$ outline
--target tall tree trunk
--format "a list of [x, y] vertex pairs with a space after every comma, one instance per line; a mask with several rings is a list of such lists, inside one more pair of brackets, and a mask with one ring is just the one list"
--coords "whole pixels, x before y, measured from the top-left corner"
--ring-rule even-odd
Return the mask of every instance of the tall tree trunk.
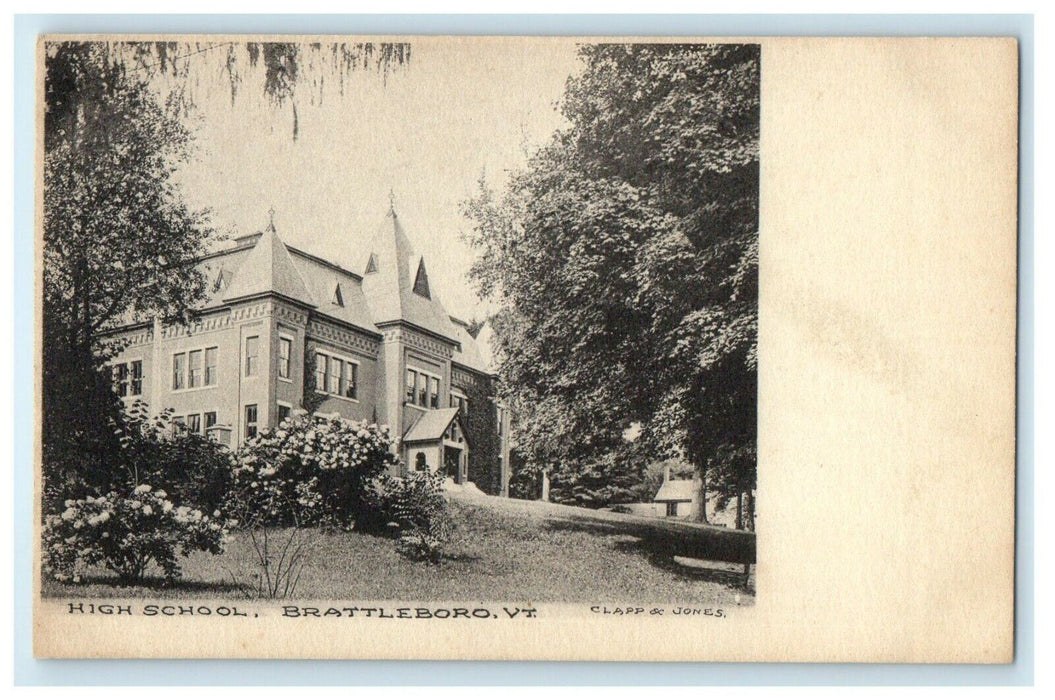
[[745, 529], [751, 531], [755, 531], [755, 515], [754, 511], [755, 503], [753, 491], [748, 489], [745, 494]]
[[707, 515], [707, 488], [706, 469], [702, 467], [698, 469], [699, 477], [698, 506], [696, 516], [697, 521], [703, 523], [709, 523]]
[[[81, 394], [82, 408], [86, 417], [94, 414], [94, 408], [91, 404], [94, 397], [94, 370], [95, 364], [92, 347], [91, 289], [90, 269], [87, 257], [87, 251], [83, 251], [83, 256], [79, 264], [80, 270], [80, 298], [81, 306], [80, 313], [81, 327], [78, 339], [78, 346], [77, 351], [80, 355], [80, 365], [79, 370], [84, 382]], [[81, 221], [82, 231], [87, 228], [86, 216], [82, 214]]]

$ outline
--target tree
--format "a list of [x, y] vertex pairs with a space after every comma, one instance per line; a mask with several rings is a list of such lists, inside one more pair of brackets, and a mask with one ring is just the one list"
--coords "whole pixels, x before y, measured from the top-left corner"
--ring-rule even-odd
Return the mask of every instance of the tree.
[[[105, 362], [118, 348], [106, 340], [106, 333], [118, 326], [159, 316], [165, 323], [185, 323], [205, 294], [205, 281], [190, 263], [207, 251], [211, 235], [206, 212], [189, 211], [171, 177], [177, 164], [189, 156], [192, 135], [184, 123], [199, 97], [198, 77], [207, 71], [210, 63], [229, 80], [232, 107], [238, 94], [248, 92], [292, 110], [293, 138], [297, 136], [297, 105], [306, 97], [313, 102], [323, 100], [328, 77], [343, 94], [345, 78], [355, 71], [376, 69], [384, 80], [391, 70], [410, 61], [409, 45], [400, 43], [154, 42], [50, 42], [45, 46], [43, 357], [43, 443], [47, 492], [57, 497], [70, 480], [104, 485], [120, 447], [114, 436], [113, 423], [122, 420], [120, 402], [114, 397]], [[258, 92], [244, 87], [259, 80]]]
[[105, 341], [105, 333], [118, 325], [160, 317], [169, 322], [188, 320], [195, 305], [205, 297], [205, 280], [190, 264], [206, 251], [211, 235], [205, 212], [189, 211], [172, 181], [175, 165], [187, 155], [191, 135], [175, 115], [160, 102], [143, 79], [113, 60], [100, 44], [66, 43], [48, 47], [45, 69], [43, 292], [43, 426], [45, 462], [62, 472], [48, 475], [60, 481], [75, 474], [89, 480], [107, 470], [107, 457], [115, 449], [110, 424], [119, 410], [104, 363], [117, 348]]
[[[186, 114], [198, 104], [199, 76], [216, 71], [227, 78], [232, 108], [241, 93], [266, 98], [276, 109], [289, 107], [294, 141], [299, 133], [298, 105], [305, 93], [311, 104], [322, 103], [326, 97], [328, 77], [342, 96], [349, 76], [358, 71], [375, 70], [384, 81], [391, 72], [409, 63], [411, 54], [410, 44], [398, 42], [295, 42], [259, 42], [255, 41], [191, 42], [134, 41], [109, 43], [102, 46], [114, 60], [143, 75], [158, 78], [167, 85], [172, 103]], [[247, 83], [256, 83], [253, 89], [245, 90]]]
[[531, 469], [559, 473], [574, 464], [596, 464], [602, 455], [621, 449], [628, 426], [641, 423], [640, 449], [656, 458], [684, 455], [721, 495], [754, 485], [756, 388], [759, 51], [756, 45], [592, 45], [580, 49], [583, 71], [569, 80], [561, 109], [571, 124], [513, 175], [502, 194], [483, 183], [464, 209], [474, 226], [468, 240], [480, 253], [471, 273], [482, 296], [495, 298], [503, 310], [494, 325], [501, 377], [516, 418], [517, 441]]

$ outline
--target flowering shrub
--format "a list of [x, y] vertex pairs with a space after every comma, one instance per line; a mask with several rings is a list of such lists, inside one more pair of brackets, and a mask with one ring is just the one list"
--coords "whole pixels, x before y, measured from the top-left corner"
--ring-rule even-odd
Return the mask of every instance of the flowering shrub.
[[366, 493], [372, 480], [397, 463], [387, 429], [373, 424], [345, 420], [339, 417], [324, 417], [299, 414], [285, 420], [273, 430], [268, 430], [249, 440], [234, 457], [232, 510], [260, 525], [325, 525], [345, 527], [352, 526], [367, 506]]
[[152, 563], [161, 568], [165, 581], [172, 581], [181, 576], [176, 554], [186, 555], [195, 550], [221, 554], [226, 529], [218, 510], [211, 517], [191, 507], [174, 505], [164, 490], [155, 490], [143, 483], [126, 495], [112, 491], [103, 496], [66, 500], [62, 513], [46, 516], [43, 533], [46, 571], [58, 580], [79, 582], [85, 566], [102, 565], [117, 574], [123, 584], [140, 582]]
[[98, 495], [113, 491], [122, 492], [139, 484], [163, 486], [174, 503], [190, 506], [208, 513], [220, 508], [227, 496], [232, 465], [230, 449], [205, 436], [194, 433], [175, 421], [171, 408], [154, 415], [146, 403], [137, 400], [106, 417], [106, 431], [87, 453], [64, 452], [60, 457], [47, 448], [43, 457], [43, 507], [45, 513], [60, 513], [66, 500]]

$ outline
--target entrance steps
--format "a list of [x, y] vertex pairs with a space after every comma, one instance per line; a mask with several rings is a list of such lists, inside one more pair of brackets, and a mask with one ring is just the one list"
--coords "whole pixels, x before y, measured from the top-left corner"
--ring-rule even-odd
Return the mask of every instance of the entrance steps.
[[446, 478], [443, 485], [443, 489], [446, 493], [467, 496], [488, 496], [484, 492], [479, 489], [472, 481], [467, 481], [461, 484], [456, 483], [453, 478]]

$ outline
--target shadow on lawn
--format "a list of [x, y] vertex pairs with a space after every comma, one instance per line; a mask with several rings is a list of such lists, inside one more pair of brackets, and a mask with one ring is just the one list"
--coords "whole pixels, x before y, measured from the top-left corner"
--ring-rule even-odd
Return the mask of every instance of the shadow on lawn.
[[[621, 551], [643, 556], [654, 566], [687, 580], [711, 582], [754, 594], [753, 577], [745, 574], [743, 565], [755, 562], [755, 546], [753, 534], [734, 531], [723, 531], [716, 528], [680, 529], [635, 522], [615, 523], [586, 516], [577, 518], [550, 518], [545, 526], [552, 531], [581, 532], [603, 537], [615, 537], [614, 547]], [[691, 567], [676, 561], [675, 556], [704, 561]]]
[[[203, 594], [212, 594], [218, 596], [235, 593], [244, 595], [245, 587], [231, 582], [201, 581], [179, 579], [173, 582], [167, 582], [160, 576], [149, 576], [134, 584], [121, 583], [116, 576], [101, 574], [83, 576], [79, 584], [75, 584], [79, 595], [92, 590], [93, 586], [105, 587], [107, 596], [123, 592], [132, 593], [136, 591], [148, 592], [161, 591], [194, 595]], [[42, 592], [42, 596], [63, 597], [68, 594], [60, 589], [46, 594]]]

